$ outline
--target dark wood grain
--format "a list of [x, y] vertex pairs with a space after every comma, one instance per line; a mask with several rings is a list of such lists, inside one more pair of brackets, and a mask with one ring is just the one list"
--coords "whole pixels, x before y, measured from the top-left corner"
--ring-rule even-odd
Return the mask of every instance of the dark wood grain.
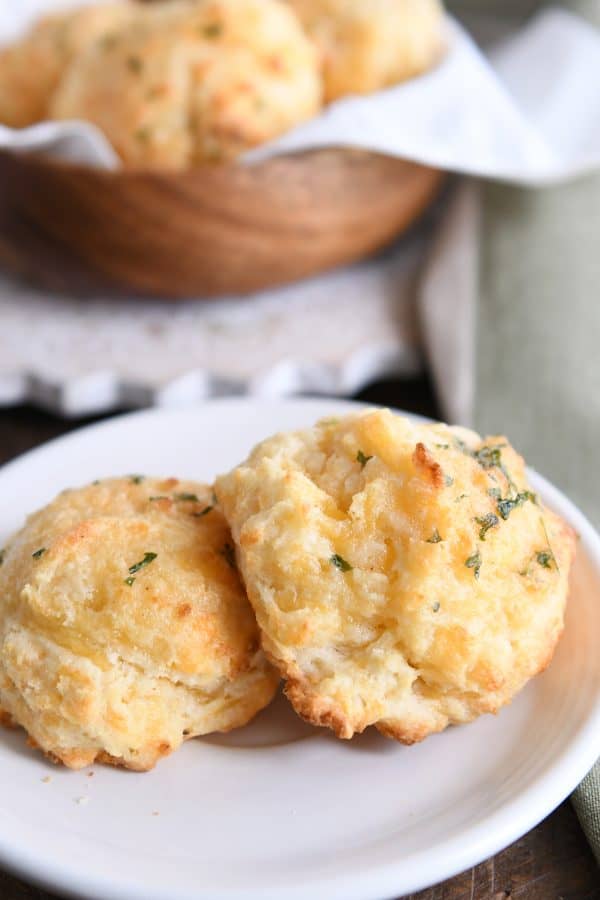
[[385, 246], [412, 224], [434, 198], [443, 178], [439, 172], [411, 162], [364, 151], [328, 149], [275, 158], [256, 165], [203, 166], [189, 172], [171, 173], [132, 170], [106, 171], [0, 150], [0, 258], [3, 268], [49, 288], [82, 294], [141, 294], [174, 298], [244, 293], [287, 282], [366, 256]]
[[[570, 804], [566, 802], [535, 829], [495, 857], [442, 884], [409, 896], [403, 900], [600, 900], [600, 874]], [[5, 462], [22, 452], [85, 423], [60, 420], [27, 407], [0, 412], [0, 462]], [[410, 381], [390, 380], [376, 384], [357, 395], [360, 399], [400, 407], [434, 417], [438, 416], [437, 404], [429, 381], [424, 378]], [[54, 900], [48, 893], [27, 885], [0, 870], [0, 900]]]

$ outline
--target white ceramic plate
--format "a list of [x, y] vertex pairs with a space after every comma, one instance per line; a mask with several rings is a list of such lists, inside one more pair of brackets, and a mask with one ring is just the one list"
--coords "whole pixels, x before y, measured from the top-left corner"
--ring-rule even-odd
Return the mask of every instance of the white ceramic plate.
[[[532, 484], [545, 500], [574, 525], [581, 538], [564, 636], [551, 666], [496, 717], [487, 716], [407, 749], [370, 732], [348, 743], [302, 724], [281, 699], [245, 730], [191, 742], [148, 774], [140, 775], [96, 766], [94, 778], [52, 767], [26, 746], [21, 732], [0, 732], [0, 865], [63, 893], [101, 900], [188, 900], [320, 898], [327, 900], [383, 900], [426, 887], [488, 857], [534, 826], [565, 798], [592, 765], [600, 749], [600, 538], [579, 512], [542, 478], [532, 473]], [[220, 401], [187, 411], [152, 411], [122, 417], [84, 430], [32, 452], [0, 470], [0, 542], [23, 521], [24, 516], [65, 487], [108, 475], [139, 472], [207, 479], [239, 462], [254, 443], [276, 430], [309, 424], [319, 417], [347, 411], [349, 403], [310, 401]]]

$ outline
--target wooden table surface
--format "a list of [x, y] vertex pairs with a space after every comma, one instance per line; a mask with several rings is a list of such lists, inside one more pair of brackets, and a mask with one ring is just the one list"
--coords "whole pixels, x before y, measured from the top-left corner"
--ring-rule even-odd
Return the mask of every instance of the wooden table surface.
[[[600, 873], [569, 802], [565, 802], [543, 822], [518, 841], [491, 859], [440, 885], [412, 895], [404, 900], [600, 900]], [[0, 464], [39, 444], [85, 423], [80, 421], [65, 421], [29, 408], [0, 411]], [[424, 379], [400, 382], [380, 382], [358, 396], [367, 401], [393, 405], [437, 418], [438, 411], [429, 385]], [[0, 900], [54, 900], [48, 893], [25, 884], [0, 870]]]

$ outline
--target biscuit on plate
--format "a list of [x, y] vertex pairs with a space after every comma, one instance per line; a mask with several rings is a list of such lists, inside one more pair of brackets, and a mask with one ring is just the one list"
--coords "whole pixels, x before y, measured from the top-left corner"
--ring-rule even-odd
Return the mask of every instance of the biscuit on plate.
[[47, 118], [49, 102], [61, 79], [74, 57], [82, 53], [95, 41], [108, 39], [112, 33], [131, 19], [136, 8], [123, 3], [105, 3], [57, 13], [43, 18], [23, 37], [12, 45], [0, 50], [0, 123], [15, 128], [25, 127]]
[[320, 111], [322, 88], [317, 51], [290, 8], [278, 0], [174, 0], [170, 2], [140, 5], [134, 21], [114, 35], [114, 39], [101, 41], [73, 60], [52, 99], [49, 117], [56, 119], [85, 119], [99, 126], [127, 166], [157, 166], [179, 169], [206, 162], [224, 162], [278, 135]]
[[35, 514], [5, 548], [0, 569], [0, 718], [9, 718], [26, 729], [33, 744], [68, 767], [79, 768], [98, 760], [138, 770], [149, 770], [160, 758], [177, 749], [185, 738], [242, 726], [272, 700], [278, 678], [260, 650], [257, 626], [235, 566], [229, 530], [207, 487], [201, 484], [129, 476], [63, 492], [53, 502]]
[[329, 102], [345, 95], [370, 93], [413, 77], [427, 70], [441, 58], [445, 45], [443, 7], [440, 0], [288, 0], [321, 51], [325, 86], [325, 99]]
[[562, 628], [575, 537], [569, 527], [541, 503], [528, 486], [523, 461], [502, 436], [483, 439], [471, 432], [442, 425], [418, 424], [385, 410], [370, 410], [337, 420], [323, 420], [311, 429], [278, 435], [258, 445], [243, 464], [217, 480], [215, 489], [236, 543], [238, 563], [261, 630], [263, 646], [286, 680], [286, 693], [298, 713], [312, 723], [331, 727], [340, 738], [347, 738], [371, 725], [403, 743], [414, 743], [452, 723], [466, 722], [483, 713], [495, 712], [550, 662]]

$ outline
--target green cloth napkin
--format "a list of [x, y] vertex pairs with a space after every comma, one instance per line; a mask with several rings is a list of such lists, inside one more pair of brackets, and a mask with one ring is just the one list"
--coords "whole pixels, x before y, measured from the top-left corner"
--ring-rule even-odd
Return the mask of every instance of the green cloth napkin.
[[[600, 528], [600, 479], [596, 472], [600, 433], [600, 174], [564, 186], [533, 190], [488, 183], [482, 185], [478, 285], [475, 321], [476, 343], [473, 378], [473, 423], [478, 430], [489, 433], [504, 431], [532, 464], [550, 477], [581, 507], [595, 525]], [[547, 0], [446, 0], [450, 10], [469, 25], [490, 14], [517, 25], [542, 6], [547, 5]], [[600, 865], [600, 759], [572, 796], [573, 805]], [[600, 0], [566, 0], [561, 5], [600, 28]]]
[[[482, 186], [482, 229], [479, 267], [479, 301], [477, 309], [474, 423], [478, 430], [488, 433], [504, 430], [528, 460], [555, 481], [581, 507], [595, 525], [600, 527], [600, 479], [596, 471], [600, 440], [600, 174], [564, 186], [540, 189], [524, 189], [488, 183]], [[600, 864], [600, 760], [573, 794], [573, 803], [597, 859]], [[600, 27], [600, 0], [578, 0], [564, 5]], [[500, 12], [515, 12], [518, 5], [507, 0], [477, 0], [477, 7], [494, 6]], [[535, 4], [528, 2], [520, 5], [530, 11]], [[463, 0], [463, 7], [474, 6]]]
[[[594, 175], [567, 186], [540, 190], [527, 190], [490, 184], [483, 187], [480, 271], [480, 300], [478, 307], [474, 421], [477, 429], [485, 433], [506, 432], [528, 461], [561, 487], [583, 510], [597, 527], [600, 523], [600, 480], [596, 470], [600, 441], [600, 176]], [[573, 794], [574, 807], [600, 864], [600, 761]]]

